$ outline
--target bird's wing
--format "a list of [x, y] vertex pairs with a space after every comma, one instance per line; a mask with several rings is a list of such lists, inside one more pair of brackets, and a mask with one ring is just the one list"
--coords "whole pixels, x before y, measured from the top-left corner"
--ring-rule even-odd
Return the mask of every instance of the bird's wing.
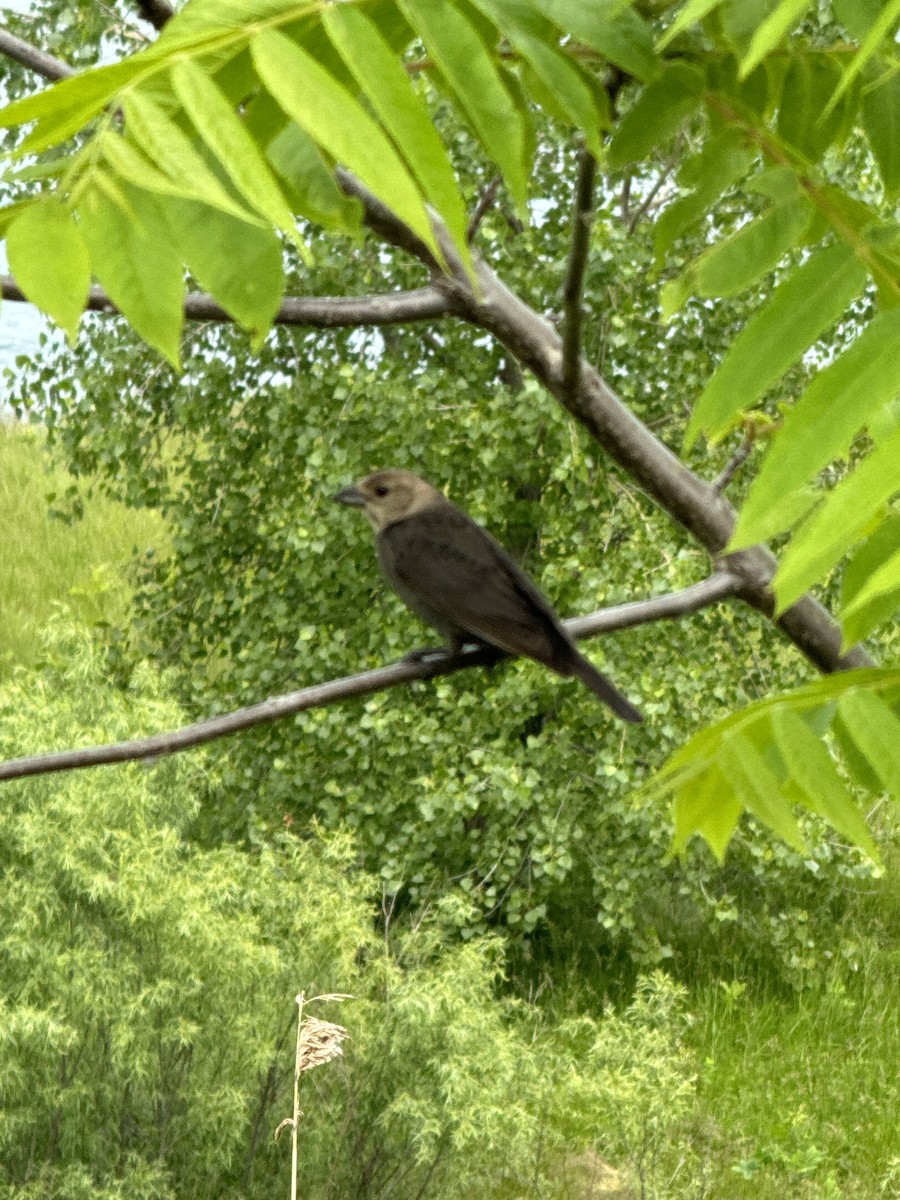
[[379, 552], [387, 573], [402, 594], [415, 595], [423, 607], [443, 616], [448, 625], [456, 625], [476, 638], [513, 654], [530, 657], [556, 669], [564, 668], [570, 645], [550, 604], [515, 561], [490, 534], [447, 500], [421, 510], [412, 517], [390, 526], [379, 534]]

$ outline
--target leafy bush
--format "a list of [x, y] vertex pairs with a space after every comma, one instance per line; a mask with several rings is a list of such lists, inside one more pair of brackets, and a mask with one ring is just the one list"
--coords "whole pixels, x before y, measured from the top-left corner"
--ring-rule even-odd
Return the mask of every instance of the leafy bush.
[[[0, 819], [0, 1032], [3, 1114], [0, 1130], [0, 1194], [61, 1200], [270, 1195], [287, 1186], [287, 1153], [270, 1135], [290, 1107], [294, 995], [338, 991], [354, 994], [338, 1018], [352, 1031], [345, 1058], [305, 1077], [301, 1137], [301, 1189], [309, 1197], [416, 1195], [452, 1200], [473, 1194], [509, 1197], [539, 1186], [550, 1197], [576, 1194], [568, 1165], [580, 1154], [633, 1157], [630, 1131], [642, 1125], [655, 1153], [681, 1118], [691, 1079], [681, 1046], [677, 991], [661, 978], [643, 985], [632, 1011], [598, 1023], [586, 1017], [570, 1027], [543, 1030], [536, 1009], [498, 994], [505, 966], [498, 938], [458, 939], [458, 928], [473, 920], [470, 904], [448, 897], [416, 925], [379, 937], [371, 920], [372, 879], [358, 871], [347, 835], [277, 833], [252, 848], [201, 848], [185, 839], [210, 779], [206, 760], [192, 756], [5, 784]], [[150, 668], [137, 668], [127, 695], [110, 686], [87, 635], [58, 625], [47, 643], [43, 671], [18, 673], [0, 694], [0, 753], [6, 756], [84, 740], [104, 741], [179, 722], [179, 712]]]

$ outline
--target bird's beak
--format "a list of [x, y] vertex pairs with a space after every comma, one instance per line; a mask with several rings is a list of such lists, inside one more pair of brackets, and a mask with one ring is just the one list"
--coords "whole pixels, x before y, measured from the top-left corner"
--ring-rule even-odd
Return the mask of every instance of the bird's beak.
[[334, 501], [352, 507], [364, 507], [366, 503], [366, 499], [354, 484], [335, 493], [331, 498]]

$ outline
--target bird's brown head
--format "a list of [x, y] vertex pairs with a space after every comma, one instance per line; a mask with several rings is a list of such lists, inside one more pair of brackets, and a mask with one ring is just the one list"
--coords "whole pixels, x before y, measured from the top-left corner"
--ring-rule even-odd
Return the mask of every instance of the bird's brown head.
[[341, 490], [332, 497], [335, 501], [349, 506], [361, 508], [377, 532], [413, 515], [442, 497], [440, 492], [411, 471], [389, 469], [376, 472]]

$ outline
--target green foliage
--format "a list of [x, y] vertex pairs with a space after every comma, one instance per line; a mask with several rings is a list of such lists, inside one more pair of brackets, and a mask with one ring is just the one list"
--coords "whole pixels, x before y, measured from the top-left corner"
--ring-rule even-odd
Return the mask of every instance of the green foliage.
[[721, 858], [745, 806], [802, 853], [807, 848], [804, 837], [791, 808], [795, 802], [824, 818], [851, 841], [876, 858], [878, 853], [850, 788], [822, 739], [835, 723], [840, 749], [845, 750], [843, 765], [852, 783], [870, 788], [874, 773], [879, 788], [900, 800], [900, 673], [896, 668], [844, 673], [806, 685], [786, 695], [758, 702], [700, 732], [672, 756], [650, 786], [650, 791], [675, 797], [675, 850], [681, 849], [695, 832], [701, 834]]
[[[403, 1191], [450, 1200], [478, 1193], [499, 1198], [532, 1187], [559, 1199], [572, 1195], [564, 1167], [569, 1158], [600, 1142], [617, 1155], [633, 1155], [632, 1131], [640, 1131], [640, 1152], [671, 1162], [671, 1138], [684, 1120], [693, 1069], [683, 1047], [683, 995], [661, 975], [642, 983], [633, 1006], [623, 1014], [547, 1031], [523, 1003], [497, 998], [504, 958], [498, 939], [455, 940], [459, 902], [444, 901], [414, 927], [377, 938], [369, 917], [370, 880], [353, 868], [354, 851], [346, 836], [298, 838], [284, 831], [250, 848], [201, 849], [185, 839], [209, 781], [206, 762], [173, 757], [148, 769], [137, 765], [6, 785], [0, 823], [0, 990], [4, 1119], [0, 1135], [0, 1191], [9, 1196], [100, 1197], [245, 1196], [287, 1187], [287, 1155], [270, 1137], [290, 1102], [295, 992], [353, 991], [339, 1017], [352, 1031], [344, 1059], [305, 1078], [300, 1187], [311, 1198], [361, 1194], [376, 1198]], [[88, 710], [91, 737], [122, 738], [145, 724], [175, 725], [181, 717], [151, 669], [136, 670], [127, 696], [108, 685], [103, 659], [84, 634], [59, 623], [49, 633], [43, 671], [20, 674], [0, 691], [0, 752], [26, 752], [83, 737]]]
[[0, 575], [0, 675], [5, 676], [13, 666], [36, 663], [41, 655], [41, 629], [61, 603], [89, 627], [119, 626], [127, 619], [131, 590], [123, 576], [131, 559], [167, 549], [167, 539], [157, 513], [131, 511], [104, 496], [95, 496], [85, 504], [87, 488], [50, 460], [43, 432], [0, 422], [0, 557], [5, 565]]

